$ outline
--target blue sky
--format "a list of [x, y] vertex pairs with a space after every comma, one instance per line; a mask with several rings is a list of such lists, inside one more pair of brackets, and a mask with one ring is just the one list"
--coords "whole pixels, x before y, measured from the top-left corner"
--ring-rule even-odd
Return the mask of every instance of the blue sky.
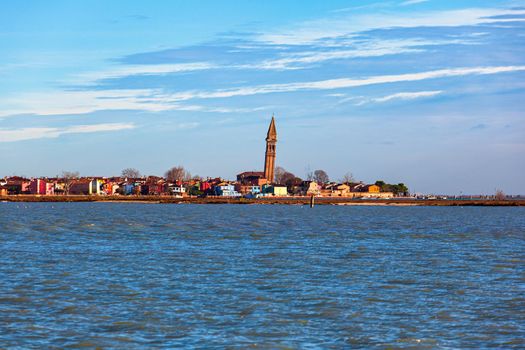
[[277, 164], [303, 178], [309, 170], [324, 169], [334, 181], [351, 171], [359, 181], [405, 182], [414, 192], [439, 193], [493, 193], [497, 188], [513, 194], [525, 194], [525, 111], [525, 1], [500, 1], [387, 0], [381, 1], [192, 1], [41, 1], [5, 2], [0, 15], [0, 175], [53, 176], [65, 170], [78, 171], [83, 175], [118, 175], [123, 168], [135, 167], [144, 174], [161, 175], [171, 166], [182, 164], [193, 174], [231, 178], [243, 170], [262, 170], [265, 132], [273, 112], [278, 128]]

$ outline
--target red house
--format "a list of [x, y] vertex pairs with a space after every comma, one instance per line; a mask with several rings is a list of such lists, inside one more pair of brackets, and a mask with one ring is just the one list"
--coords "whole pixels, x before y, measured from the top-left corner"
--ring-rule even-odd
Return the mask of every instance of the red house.
[[54, 184], [41, 179], [34, 179], [30, 181], [29, 190], [31, 194], [40, 195], [53, 195], [54, 193]]

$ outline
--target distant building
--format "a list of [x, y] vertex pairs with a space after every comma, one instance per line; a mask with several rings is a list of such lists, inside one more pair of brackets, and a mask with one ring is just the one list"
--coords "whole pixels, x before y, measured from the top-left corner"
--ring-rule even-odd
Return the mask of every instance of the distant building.
[[45, 180], [41, 179], [34, 179], [30, 182], [29, 189], [30, 193], [36, 195], [53, 195], [54, 193], [54, 184]]
[[172, 184], [168, 186], [168, 190], [170, 194], [178, 196], [186, 196], [186, 188], [180, 184]]
[[320, 195], [321, 189], [318, 183], [314, 181], [304, 181], [302, 185], [302, 194], [307, 196], [311, 196], [313, 195], [315, 196]]
[[226, 183], [220, 183], [214, 187], [215, 195], [219, 196], [228, 197], [240, 197], [241, 195], [240, 193], [236, 191], [234, 185]]
[[264, 185], [269, 182], [268, 181], [265, 177], [264, 172], [248, 171], [250, 172], [244, 172], [237, 175], [237, 181], [242, 184], [247, 185], [255, 185], [260, 187]]
[[370, 185], [366, 185], [364, 188], [364, 192], [373, 193], [380, 193], [380, 187], [378, 185], [372, 184]]
[[103, 191], [103, 186], [104, 182], [99, 179], [79, 179], [81, 180], [76, 180], [72, 182], [69, 189], [69, 193], [75, 195], [98, 195], [105, 194]]
[[264, 193], [267, 194], [274, 196], [280, 196], [280, 197], [289, 195], [288, 194], [287, 187], [283, 185], [269, 185], [271, 186], [266, 186], [264, 189]]
[[251, 195], [256, 196], [261, 193], [261, 186], [257, 185], [247, 184], [238, 183], [236, 184], [235, 185], [235, 190], [241, 194], [242, 195]]
[[28, 194], [30, 193], [30, 189], [29, 189], [31, 181], [28, 179], [22, 177], [16, 176], [12, 176], [14, 177], [9, 177], [5, 179], [5, 183], [4, 187], [6, 187], [8, 191], [8, 194], [14, 195], [23, 194]]

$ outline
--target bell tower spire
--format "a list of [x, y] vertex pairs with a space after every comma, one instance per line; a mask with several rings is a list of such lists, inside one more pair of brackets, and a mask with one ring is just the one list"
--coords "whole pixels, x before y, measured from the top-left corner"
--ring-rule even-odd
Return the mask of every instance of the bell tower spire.
[[272, 117], [268, 130], [266, 140], [265, 164], [264, 169], [264, 175], [268, 182], [271, 183], [274, 181], [274, 173], [276, 153], [277, 134], [276, 129], [274, 115]]

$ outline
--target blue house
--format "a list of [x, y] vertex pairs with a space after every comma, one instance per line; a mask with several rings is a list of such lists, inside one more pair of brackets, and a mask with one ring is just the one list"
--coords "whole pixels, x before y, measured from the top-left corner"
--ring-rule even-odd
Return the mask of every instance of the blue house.
[[215, 195], [219, 196], [228, 197], [240, 197], [241, 195], [240, 193], [235, 190], [234, 185], [229, 184], [225, 183], [217, 184], [214, 188]]
[[131, 184], [124, 184], [123, 188], [123, 192], [125, 195], [129, 195], [133, 194], [135, 185]]

